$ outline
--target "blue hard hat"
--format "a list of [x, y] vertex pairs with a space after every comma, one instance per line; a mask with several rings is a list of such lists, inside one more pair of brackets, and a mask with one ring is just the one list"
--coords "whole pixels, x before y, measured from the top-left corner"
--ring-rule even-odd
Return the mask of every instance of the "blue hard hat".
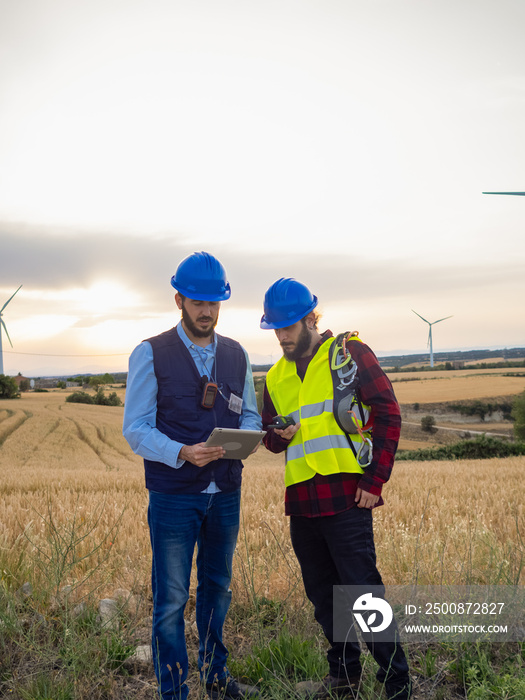
[[230, 286], [227, 280], [225, 268], [215, 257], [204, 251], [196, 252], [182, 260], [171, 280], [171, 284], [180, 294], [191, 299], [206, 301], [223, 301], [229, 299], [231, 292]]
[[318, 298], [310, 292], [305, 285], [292, 278], [280, 278], [267, 290], [264, 300], [264, 312], [259, 326], [264, 329], [279, 329], [292, 325], [310, 313], [318, 305]]

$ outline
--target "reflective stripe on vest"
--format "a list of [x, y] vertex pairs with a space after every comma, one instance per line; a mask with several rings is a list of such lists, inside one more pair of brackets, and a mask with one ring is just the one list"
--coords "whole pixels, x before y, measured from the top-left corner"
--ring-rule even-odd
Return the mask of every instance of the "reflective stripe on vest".
[[[321, 346], [309, 364], [303, 382], [298, 376], [295, 362], [290, 362], [283, 357], [269, 370], [266, 380], [267, 389], [278, 415], [290, 415], [302, 426], [287, 447], [285, 481], [286, 486], [310, 479], [317, 473], [324, 475], [342, 472], [363, 473], [348, 442], [347, 436], [339, 427], [333, 415], [333, 386], [328, 357], [329, 348], [335, 339], [331, 337]], [[350, 438], [358, 451], [362, 441], [360, 435], [351, 435]]]

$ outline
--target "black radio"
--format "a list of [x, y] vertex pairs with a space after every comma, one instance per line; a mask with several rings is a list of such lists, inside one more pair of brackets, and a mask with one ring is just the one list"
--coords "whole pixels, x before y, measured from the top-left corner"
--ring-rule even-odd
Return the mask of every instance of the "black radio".
[[268, 429], [279, 429], [283, 430], [292, 425], [295, 425], [295, 420], [290, 416], [284, 416], [278, 415], [273, 418], [273, 423], [267, 426]]

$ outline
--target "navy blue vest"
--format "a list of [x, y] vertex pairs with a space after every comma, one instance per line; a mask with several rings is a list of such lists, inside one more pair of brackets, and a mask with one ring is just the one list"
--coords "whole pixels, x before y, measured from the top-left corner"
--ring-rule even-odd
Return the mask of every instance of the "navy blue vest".
[[[154, 369], [158, 385], [156, 427], [168, 437], [186, 445], [191, 445], [204, 442], [215, 427], [239, 428], [241, 415], [228, 409], [228, 401], [232, 393], [242, 398], [246, 373], [246, 357], [242, 348], [236, 341], [216, 334], [217, 344], [214, 368], [214, 377], [223, 395], [217, 393], [214, 408], [206, 409], [201, 407], [203, 384], [195, 363], [188, 350], [180, 338], [177, 329], [173, 329], [147, 340], [153, 348]], [[145, 460], [146, 486], [149, 490], [165, 493], [198, 493], [206, 489], [213, 479], [221, 491], [230, 492], [240, 487], [243, 464], [240, 460], [220, 459], [200, 468], [188, 462], [176, 469], [159, 462]]]

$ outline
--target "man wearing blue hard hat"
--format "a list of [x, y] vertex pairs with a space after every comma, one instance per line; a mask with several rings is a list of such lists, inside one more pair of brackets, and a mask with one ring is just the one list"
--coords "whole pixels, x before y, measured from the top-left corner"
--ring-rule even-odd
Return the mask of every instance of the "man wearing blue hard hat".
[[176, 291], [175, 301], [183, 316], [177, 326], [138, 345], [130, 356], [125, 405], [123, 432], [133, 451], [144, 458], [146, 486], [149, 492], [148, 520], [152, 552], [153, 625], [152, 634], [152, 652], [161, 700], [184, 700], [187, 696], [188, 655], [186, 649], [184, 612], [189, 593], [193, 553], [197, 543], [197, 567], [196, 622], [199, 635], [198, 667], [208, 695], [212, 699], [236, 700], [257, 694], [257, 689], [236, 682], [227, 670], [228, 651], [222, 640], [223, 625], [230, 603], [232, 562], [239, 526], [241, 476], [243, 466], [241, 460], [225, 458], [223, 447], [206, 447], [205, 442], [215, 427], [260, 430], [261, 422], [257, 408], [250, 362], [240, 343], [215, 333], [221, 302], [229, 299], [231, 292], [224, 266], [207, 252], [197, 252], [182, 260], [170, 282]]
[[[281, 278], [271, 285], [265, 296], [261, 328], [274, 330], [284, 355], [269, 371], [266, 378], [262, 415], [265, 445], [271, 452], [286, 452], [285, 485], [285, 510], [290, 519], [291, 540], [301, 568], [305, 588], [330, 647], [327, 654], [329, 673], [323, 680], [302, 682], [295, 688], [299, 693], [316, 700], [334, 697], [356, 697], [361, 684], [360, 646], [356, 635], [341, 639], [335, 633], [334, 587], [352, 588], [372, 586], [378, 600], [385, 593], [376, 562], [371, 509], [383, 504], [381, 494], [384, 483], [389, 479], [400, 434], [401, 421], [400, 410], [391, 385], [370, 348], [359, 340], [357, 333], [345, 333], [334, 338], [331, 331], [318, 332], [317, 297], [303, 284], [292, 278]], [[407, 660], [399, 641], [396, 623], [392, 618], [389, 629], [392, 637], [362, 636], [379, 666], [377, 677], [384, 686], [388, 699], [407, 700], [412, 694]]]

